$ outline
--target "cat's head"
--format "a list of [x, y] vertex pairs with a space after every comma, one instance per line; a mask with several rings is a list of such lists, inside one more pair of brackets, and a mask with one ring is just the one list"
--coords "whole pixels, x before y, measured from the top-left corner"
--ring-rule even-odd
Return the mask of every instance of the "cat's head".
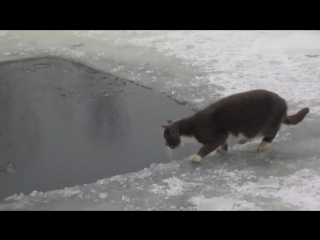
[[168, 120], [166, 121], [170, 124], [168, 125], [162, 125], [162, 126], [164, 129], [164, 134], [163, 136], [165, 140], [165, 145], [171, 148], [172, 149], [179, 147], [181, 143], [181, 140], [179, 134], [179, 128], [177, 124], [177, 123], [170, 121], [172, 120]]

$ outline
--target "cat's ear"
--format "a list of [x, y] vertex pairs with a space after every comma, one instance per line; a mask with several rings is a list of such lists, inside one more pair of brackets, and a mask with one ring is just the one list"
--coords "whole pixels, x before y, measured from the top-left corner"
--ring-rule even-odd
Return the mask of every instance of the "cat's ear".
[[167, 120], [167, 121], [170, 125], [172, 122], [171, 120]]
[[167, 125], [160, 125], [165, 129], [169, 128], [169, 126]]

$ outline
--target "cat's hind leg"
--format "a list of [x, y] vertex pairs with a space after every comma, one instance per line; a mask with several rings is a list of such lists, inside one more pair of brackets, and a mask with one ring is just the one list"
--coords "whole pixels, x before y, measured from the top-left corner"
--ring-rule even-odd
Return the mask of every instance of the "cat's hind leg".
[[258, 146], [257, 151], [260, 151], [258, 152], [265, 150], [270, 147], [270, 146], [272, 142], [276, 136], [280, 128], [282, 123], [285, 116], [285, 109], [280, 109], [278, 114], [270, 120], [268, 125], [262, 130], [262, 135], [263, 133], [264, 137]]
[[229, 144], [225, 143], [221, 145], [217, 148], [217, 150], [216, 151], [221, 154], [225, 153], [225, 151], [226, 153], [228, 149], [228, 145]]
[[270, 147], [270, 146], [276, 135], [276, 133], [274, 136], [268, 137], [264, 137], [258, 146], [257, 151], [260, 151], [258, 152], [265, 150]]

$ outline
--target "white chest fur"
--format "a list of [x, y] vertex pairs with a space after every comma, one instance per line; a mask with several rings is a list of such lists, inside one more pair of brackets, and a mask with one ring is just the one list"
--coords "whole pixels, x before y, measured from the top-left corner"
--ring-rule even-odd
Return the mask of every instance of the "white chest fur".
[[185, 144], [200, 144], [197, 140], [197, 139], [193, 137], [181, 136], [180, 138], [182, 143]]
[[230, 133], [229, 134], [229, 135], [227, 139], [227, 142], [239, 142], [241, 140], [248, 140], [246, 136], [241, 133], [237, 136], [235, 136]]
[[[240, 142], [238, 141], [250, 140], [245, 135], [241, 133], [237, 136], [235, 136], [230, 133], [227, 139], [227, 143], [236, 144]], [[185, 144], [196, 144], [201, 145], [197, 140], [197, 139], [193, 137], [182, 136], [180, 137], [182, 145], [180, 146], [183, 146]]]

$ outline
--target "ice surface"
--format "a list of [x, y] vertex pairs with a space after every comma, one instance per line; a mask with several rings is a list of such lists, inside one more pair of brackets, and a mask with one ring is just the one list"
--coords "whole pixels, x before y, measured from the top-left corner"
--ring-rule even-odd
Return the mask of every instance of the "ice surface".
[[320, 209], [319, 141], [320, 87], [320, 35], [319, 31], [50, 31], [0, 31], [0, 61], [39, 56], [56, 56], [78, 61], [93, 67], [139, 83], [165, 93], [182, 102], [186, 102], [195, 107], [200, 108], [216, 99], [233, 93], [256, 88], [263, 88], [275, 91], [288, 100], [290, 113], [308, 105], [311, 111], [306, 120], [298, 126], [284, 127], [269, 150], [258, 155], [255, 150], [257, 141], [241, 146], [234, 146], [226, 156], [215, 155], [198, 164], [192, 164], [186, 159], [174, 161], [168, 164], [152, 166], [139, 172], [114, 177], [102, 180], [97, 183], [44, 193], [35, 192], [26, 196], [16, 195], [1, 204], [1, 209], [57, 209], [108, 210], [112, 209], [133, 210], [185, 210], [302, 209]]
[[199, 211], [218, 210], [233, 210], [234, 204], [234, 203], [233, 199], [223, 198], [214, 198], [208, 199], [202, 196], [200, 197], [195, 197], [191, 198], [191, 202], [197, 206], [197, 210]]
[[256, 187], [263, 188], [277, 188], [275, 189], [279, 188], [279, 179], [277, 178], [271, 178], [269, 179], [265, 179], [262, 181], [256, 184]]
[[320, 100], [318, 92], [315, 88], [320, 75], [318, 68], [320, 61], [320, 57], [309, 57], [320, 55], [320, 31], [7, 31], [0, 36], [0, 61], [38, 56], [56, 56], [78, 61], [121, 77], [135, 81], [173, 96], [177, 99], [201, 107], [218, 97], [245, 90], [256, 88], [264, 88], [277, 91], [291, 103], [311, 105], [312, 112], [319, 112], [318, 104]]
[[[293, 162], [300, 167], [304, 161], [312, 165], [317, 164], [317, 159], [308, 159], [299, 161], [277, 160], [270, 154], [263, 157], [269, 160], [257, 159], [243, 160], [247, 155], [243, 153], [220, 161], [216, 158], [208, 159], [200, 165], [195, 166], [187, 160], [174, 161], [168, 164], [155, 165], [136, 173], [132, 173], [101, 180], [96, 183], [43, 193], [34, 192], [27, 196], [15, 195], [2, 202], [0, 210], [18, 210], [22, 209], [33, 210], [156, 210], [229, 210], [294, 209], [319, 209], [319, 195], [320, 191], [319, 184], [319, 172], [308, 168], [302, 170], [294, 171], [282, 164]], [[279, 176], [280, 188], [263, 188], [257, 187], [257, 183], [267, 180], [271, 174]], [[288, 174], [282, 174], [284, 170]]]
[[[153, 164], [148, 168], [137, 172], [124, 175], [120, 175], [98, 181], [96, 183], [43, 193], [36, 191], [26, 196], [19, 194], [12, 196], [0, 204], [0, 210], [137, 210], [278, 210], [289, 209], [309, 210], [320, 209], [320, 183], [319, 158], [320, 150], [316, 147], [320, 142], [313, 137], [320, 133], [320, 126], [318, 122], [314, 131], [303, 125], [298, 129], [284, 129], [268, 152], [256, 153], [256, 143], [252, 143], [238, 147], [233, 147], [224, 157], [216, 154], [204, 160], [199, 164], [193, 163], [186, 159], [171, 162], [167, 164]], [[301, 134], [311, 137], [304, 137], [304, 143], [300, 144]], [[288, 134], [288, 130], [293, 134]]]

